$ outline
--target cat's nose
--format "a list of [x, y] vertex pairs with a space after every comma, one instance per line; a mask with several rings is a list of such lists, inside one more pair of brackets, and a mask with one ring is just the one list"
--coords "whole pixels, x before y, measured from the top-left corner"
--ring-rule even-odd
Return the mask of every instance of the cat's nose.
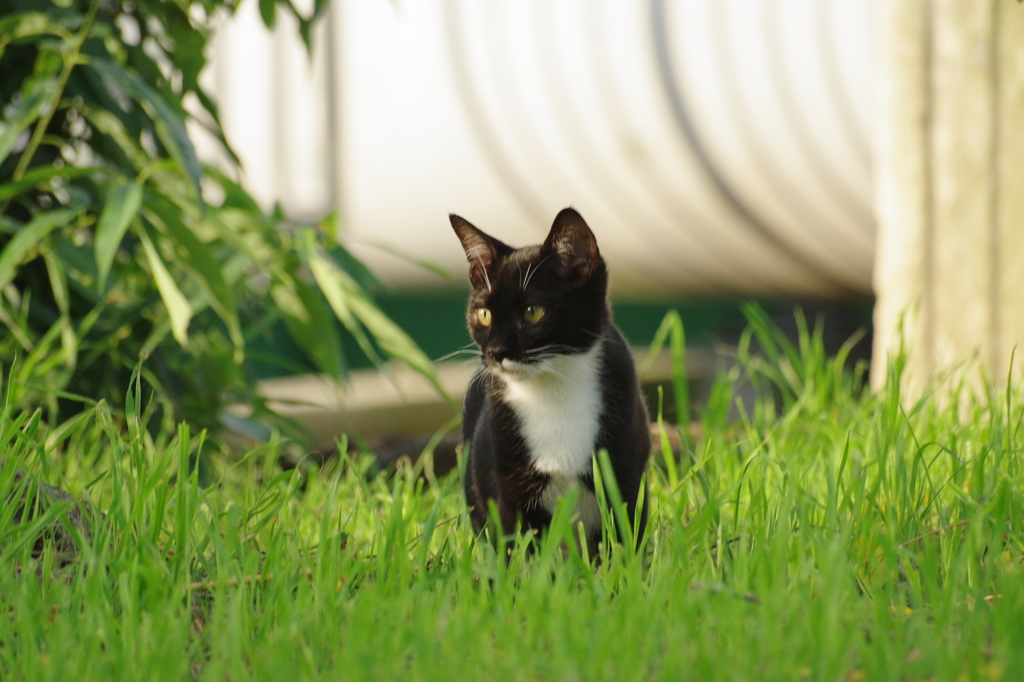
[[486, 350], [487, 359], [496, 364], [501, 364], [502, 361], [510, 356], [509, 349], [504, 345], [489, 345]]

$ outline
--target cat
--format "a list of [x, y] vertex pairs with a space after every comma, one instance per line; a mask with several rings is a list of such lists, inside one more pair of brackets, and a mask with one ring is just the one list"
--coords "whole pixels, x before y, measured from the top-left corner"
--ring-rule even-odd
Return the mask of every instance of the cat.
[[[558, 498], [575, 485], [579, 488], [576, 511], [583, 524], [588, 548], [593, 551], [602, 537], [601, 514], [594, 487], [593, 458], [600, 449], [606, 449], [631, 522], [634, 518], [651, 448], [649, 421], [629, 346], [612, 321], [607, 295], [609, 275], [592, 231], [578, 212], [568, 207], [557, 214], [544, 244], [515, 249], [483, 232], [464, 219], [451, 213], [450, 221], [466, 252], [472, 289], [467, 312], [469, 332], [481, 351], [481, 364], [467, 390], [463, 406], [462, 435], [468, 451], [464, 490], [473, 523], [478, 531], [490, 519], [489, 501], [494, 500], [505, 535], [518, 527], [540, 534], [549, 524]], [[634, 537], [643, 536], [648, 516], [646, 489]]]

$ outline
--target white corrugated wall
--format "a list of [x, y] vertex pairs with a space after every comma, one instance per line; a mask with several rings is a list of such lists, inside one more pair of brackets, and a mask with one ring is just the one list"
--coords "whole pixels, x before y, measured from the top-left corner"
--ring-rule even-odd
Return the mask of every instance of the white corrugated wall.
[[[273, 35], [264, 30], [252, 1], [219, 33], [208, 78], [221, 107], [224, 126], [244, 164], [246, 185], [268, 206], [277, 200], [296, 219], [315, 217], [338, 205], [349, 246], [386, 280], [399, 286], [450, 286], [463, 281], [463, 254], [447, 223], [447, 212], [456, 212], [513, 245], [540, 241], [558, 209], [573, 204], [594, 228], [620, 294], [740, 293], [841, 295], [870, 291], [874, 246], [871, 173], [873, 0], [605, 0], [423, 0], [336, 0], [319, 29], [311, 61], [286, 15]], [[447, 281], [413, 263], [418, 258], [452, 269], [454, 278]]]

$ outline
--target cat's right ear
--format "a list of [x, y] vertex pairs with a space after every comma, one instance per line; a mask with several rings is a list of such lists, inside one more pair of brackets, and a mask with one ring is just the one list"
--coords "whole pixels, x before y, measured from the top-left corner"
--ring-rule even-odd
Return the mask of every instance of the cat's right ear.
[[585, 280], [590, 277], [598, 266], [600, 258], [596, 238], [580, 214], [570, 207], [559, 212], [543, 245], [543, 251], [556, 254], [565, 274], [573, 274]]
[[498, 256], [510, 253], [512, 249], [498, 240], [486, 234], [458, 215], [449, 214], [451, 225], [462, 243], [470, 268], [470, 279], [474, 286], [489, 283], [489, 273], [492, 269]]

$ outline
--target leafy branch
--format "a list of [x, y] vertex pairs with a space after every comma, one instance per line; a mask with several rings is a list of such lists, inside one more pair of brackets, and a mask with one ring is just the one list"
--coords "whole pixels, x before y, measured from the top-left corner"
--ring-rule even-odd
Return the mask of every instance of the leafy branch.
[[[78, 409], [73, 394], [123, 406], [127, 387], [141, 359], [142, 400], [155, 400], [163, 417], [214, 429], [227, 401], [249, 403], [258, 415], [273, 418], [255, 391], [254, 375], [244, 359], [250, 343], [278, 323], [303, 351], [310, 367], [341, 379], [347, 369], [339, 328], [350, 332], [366, 355], [380, 364], [390, 357], [406, 363], [438, 386], [432, 364], [409, 337], [381, 312], [367, 289], [375, 280], [336, 240], [337, 229], [330, 216], [313, 225], [292, 225], [278, 209], [267, 215], [240, 185], [220, 171], [201, 165], [186, 131], [186, 97], [194, 96], [204, 111], [204, 125], [234, 156], [221, 129], [215, 102], [198, 84], [210, 28], [208, 17], [238, 7], [233, 0], [199, 0], [188, 7], [156, 0], [69, 0], [48, 4], [0, 0], [0, 189], [0, 326], [0, 368], [31, 355], [29, 376], [19, 377], [29, 388], [19, 394], [24, 405], [43, 403], [56, 418]], [[310, 17], [302, 17], [288, 0], [260, 0], [261, 14], [269, 27], [279, 6], [299, 17], [302, 37], [310, 48], [311, 29], [327, 5], [318, 0]], [[216, 201], [203, 200], [204, 188], [219, 196]]]

